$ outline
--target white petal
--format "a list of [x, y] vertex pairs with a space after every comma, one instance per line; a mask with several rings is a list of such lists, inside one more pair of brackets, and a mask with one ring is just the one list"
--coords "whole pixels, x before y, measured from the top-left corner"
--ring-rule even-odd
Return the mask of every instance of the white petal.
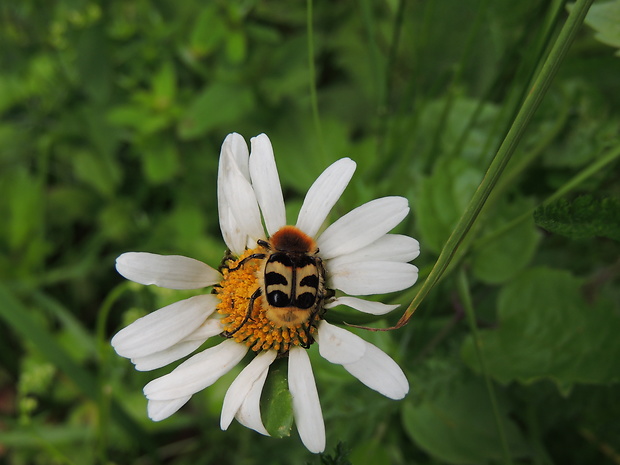
[[324, 306], [326, 308], [332, 308], [339, 305], [344, 305], [365, 313], [375, 315], [383, 315], [388, 313], [400, 306], [398, 304], [390, 305], [379, 302], [370, 301], [348, 296], [343, 296], [335, 299]]
[[272, 235], [278, 230], [286, 224], [285, 206], [276, 165], [271, 143], [269, 139], [264, 133], [251, 139], [251, 144], [252, 150], [249, 161], [249, 166], [252, 183], [262, 214], [268, 234]]
[[217, 187], [219, 221], [222, 235], [229, 249], [238, 256], [242, 254], [248, 244], [248, 237], [261, 238], [264, 234], [260, 220], [260, 214], [255, 195], [250, 183], [249, 168], [249, 158], [248, 149], [243, 137], [233, 132], [227, 136], [222, 146], [219, 163]]
[[315, 181], [307, 193], [300, 211], [298, 217], [296, 226], [310, 236], [314, 238], [334, 205], [338, 200], [351, 179], [356, 168], [356, 163], [352, 160], [348, 158], [343, 158], [330, 165]]
[[119, 256], [116, 261], [116, 269], [124, 277], [135, 282], [146, 285], [152, 284], [169, 289], [198, 289], [218, 283], [222, 278], [218, 271], [199, 261], [191, 258], [175, 255], [162, 255], [140, 252], [129, 252]]
[[[257, 384], [264, 373], [265, 379], [270, 365], [275, 359], [278, 351], [272, 350], [262, 352], [258, 355], [243, 369], [230, 386], [225, 396], [222, 409], [220, 424], [222, 431], [227, 429], [255, 384]], [[258, 412], [258, 421], [263, 430], [265, 430], [260, 418], [260, 409]], [[264, 378], [261, 385], [261, 391], [264, 383]], [[256, 423], [252, 422], [253, 426]]]
[[[224, 193], [224, 187], [227, 183], [222, 161], [225, 157], [235, 159], [238, 166], [247, 166], [249, 153], [244, 138], [238, 134], [232, 133], [227, 136], [222, 145], [219, 164], [217, 185], [218, 211], [220, 227], [223, 237], [228, 248], [237, 255], [243, 254], [247, 240], [246, 236], [237, 224], [227, 198]], [[249, 170], [246, 178], [249, 180]]]
[[401, 399], [409, 392], [409, 385], [406, 377], [402, 370], [395, 361], [380, 349], [360, 338], [366, 346], [364, 356], [359, 360], [350, 364], [343, 364], [344, 368], [364, 384], [370, 388], [378, 392], [391, 399]]
[[170, 373], [152, 381], [144, 387], [144, 394], [150, 400], [169, 400], [191, 395], [211, 385], [238, 363], [246, 353], [248, 349], [245, 345], [237, 343], [233, 340], [226, 340], [220, 344], [195, 355], [180, 365]]
[[220, 334], [223, 330], [220, 318], [212, 316], [194, 331], [180, 341], [166, 349], [143, 357], [132, 358], [131, 360], [135, 365], [135, 369], [139, 371], [148, 371], [159, 368], [182, 358], [198, 349], [208, 338]]
[[[247, 234], [243, 233], [241, 229], [237, 224], [231, 209], [228, 204], [222, 193], [220, 196], [220, 189], [218, 185], [218, 206], [219, 222], [222, 235], [228, 249], [233, 252], [234, 255], [239, 256], [244, 252], [247, 244]], [[223, 193], [223, 188], [221, 190]]]
[[157, 401], [149, 400], [147, 406], [147, 412], [150, 419], [154, 421], [160, 421], [169, 417], [181, 408], [192, 396], [186, 396], [181, 398], [162, 401]]
[[[234, 246], [238, 248], [242, 238], [245, 242], [243, 250], [232, 250], [235, 254], [240, 255], [249, 241], [255, 241], [264, 237], [264, 231], [262, 225], [258, 203], [252, 186], [232, 157], [223, 155], [220, 159], [218, 182], [218, 197], [222, 194], [219, 202], [223, 209], [227, 209], [225, 215], [227, 222], [224, 226], [233, 228], [233, 230], [222, 231], [224, 238], [232, 236], [234, 240]], [[229, 213], [233, 215], [233, 221], [228, 218]], [[221, 220], [220, 227], [224, 227]]]
[[294, 417], [300, 437], [303, 443], [310, 452], [317, 453], [323, 452], [325, 448], [325, 429], [317, 390], [309, 358], [304, 348], [294, 346], [289, 352], [288, 374], [289, 380], [289, 388], [292, 398]]
[[356, 251], [380, 238], [401, 222], [409, 212], [408, 201], [402, 197], [384, 197], [366, 203], [356, 208], [338, 220], [326, 229], [317, 240], [323, 259], [329, 259]]
[[132, 358], [143, 357], [166, 349], [178, 342], [198, 328], [215, 310], [218, 300], [216, 296], [209, 294], [192, 297], [172, 304], [149, 314], [137, 320], [117, 333], [112, 339], [111, 343], [117, 353], [123, 357]]
[[189, 335], [183, 339], [187, 341], [199, 340], [206, 341], [210, 337], [214, 336], [221, 333], [224, 329], [219, 315], [215, 314], [206, 320], [202, 325]]
[[139, 371], [150, 371], [165, 366], [190, 354], [200, 347], [204, 342], [204, 340], [193, 340], [189, 341], [183, 340], [166, 349], [143, 357], [135, 357], [130, 360], [135, 364], [135, 369]]
[[318, 336], [317, 341], [319, 345], [319, 351], [320, 355], [331, 363], [338, 364], [352, 363], [362, 358], [366, 349], [366, 346], [363, 340], [349, 331], [330, 324], [323, 319], [318, 327]]
[[268, 370], [265, 370], [260, 376], [258, 380], [254, 383], [252, 387], [235, 416], [239, 423], [246, 427], [268, 437], [269, 433], [264, 426], [262, 422], [260, 410], [260, 400], [263, 388], [268, 375]]
[[230, 133], [225, 139], [222, 146], [220, 157], [227, 156], [239, 169], [239, 170], [246, 180], [250, 181], [249, 166], [249, 152], [244, 137], [237, 133]]
[[384, 261], [409, 262], [418, 256], [420, 252], [419, 243], [416, 239], [404, 235], [390, 234], [385, 234], [372, 243], [354, 252], [339, 256], [330, 260], [329, 263], [342, 263], [366, 261]]
[[416, 282], [418, 275], [418, 270], [415, 266], [408, 263], [372, 261], [366, 262], [346, 263], [334, 266], [330, 265], [329, 270], [331, 283], [330, 287], [341, 290], [349, 295], [363, 295], [380, 294], [398, 291], [408, 288]]

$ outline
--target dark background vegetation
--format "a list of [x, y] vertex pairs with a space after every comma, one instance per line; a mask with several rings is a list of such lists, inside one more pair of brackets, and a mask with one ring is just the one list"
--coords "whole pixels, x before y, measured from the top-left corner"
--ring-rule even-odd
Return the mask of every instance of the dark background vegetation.
[[[620, 60], [614, 54], [620, 44], [618, 2], [596, 4], [512, 160], [446, 276], [423, 303], [407, 326], [396, 332], [361, 334], [391, 354], [405, 368], [412, 392], [400, 403], [385, 399], [311, 352], [327, 429], [327, 458], [309, 455], [295, 435], [282, 439], [265, 438], [234, 423], [226, 433], [218, 428], [222, 398], [236, 371], [195, 397], [176, 416], [157, 424], [147, 419], [141, 386], [170, 368], [139, 374], [108, 345], [112, 334], [132, 320], [185, 295], [126, 283], [114, 270], [114, 258], [126, 250], [187, 255], [217, 266], [224, 252], [217, 219], [216, 176], [220, 143], [233, 130], [248, 138], [265, 131], [272, 141], [292, 222], [311, 181], [332, 161], [347, 155], [358, 162], [357, 174], [333, 213], [334, 218], [377, 196], [406, 195], [413, 212], [397, 231], [419, 238], [421, 281], [426, 276], [495, 153], [568, 11], [563, 1], [315, 1], [313, 8], [318, 123], [312, 113], [306, 3], [277, 1], [65, 0], [52, 2], [11, 0], [0, 3], [0, 458], [2, 464], [270, 464], [309, 463], [400, 464], [620, 464], [620, 375], [619, 196]], [[382, 299], [408, 305], [416, 289]], [[326, 317], [336, 322], [354, 317], [341, 308]], [[471, 325], [465, 316], [469, 298], [477, 315]], [[404, 307], [393, 315], [375, 325], [394, 324]]]

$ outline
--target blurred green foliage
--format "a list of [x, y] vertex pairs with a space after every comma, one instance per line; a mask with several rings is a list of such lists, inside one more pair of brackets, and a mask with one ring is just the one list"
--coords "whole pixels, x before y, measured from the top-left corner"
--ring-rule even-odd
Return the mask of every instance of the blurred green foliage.
[[[416, 261], [423, 280], [487, 169], [566, 14], [565, 2], [485, 0], [315, 2], [313, 54], [321, 131], [315, 127], [311, 108], [306, 3], [273, 1], [69, 0], [46, 2], [9, 0], [0, 4], [0, 426], [0, 462], [11, 464], [244, 464], [315, 463], [394, 464], [504, 464], [503, 435], [512, 463], [553, 464], [620, 463], [620, 377], [620, 269], [618, 237], [619, 164], [616, 158], [572, 188], [561, 201], [533, 210], [620, 145], [620, 62], [609, 45], [618, 47], [617, 1], [595, 3], [583, 29], [495, 191], [450, 266], [468, 273], [479, 338], [468, 328], [453, 272], [446, 274], [406, 327], [393, 333], [359, 333], [391, 354], [407, 372], [412, 392], [401, 402], [387, 400], [310, 351], [326, 423], [328, 448], [324, 457], [312, 457], [296, 438], [264, 438], [234, 422], [227, 433], [220, 431], [218, 418], [225, 390], [238, 372], [234, 370], [168, 420], [156, 424], [147, 419], [141, 386], [170, 369], [141, 374], [113, 352], [108, 341], [114, 332], [145, 313], [187, 296], [184, 292], [147, 288], [124, 281], [114, 270], [114, 258], [126, 250], [188, 255], [217, 267], [225, 251], [217, 220], [216, 179], [219, 146], [228, 132], [238, 132], [248, 138], [264, 131], [271, 137], [292, 222], [310, 183], [330, 162], [347, 155], [358, 163], [358, 171], [333, 213], [334, 218], [379, 195], [405, 195], [411, 202], [412, 214], [397, 230], [420, 239], [422, 254]], [[288, 421], [282, 399], [272, 405], [274, 428]], [[407, 305], [416, 289], [381, 299]], [[484, 379], [492, 381], [499, 404], [494, 411]], [[345, 309], [334, 309], [327, 319], [352, 321]], [[398, 319], [398, 311], [377, 325], [389, 326]], [[482, 366], [475, 347], [481, 348], [487, 362]], [[280, 378], [273, 376], [271, 389], [276, 392]]]

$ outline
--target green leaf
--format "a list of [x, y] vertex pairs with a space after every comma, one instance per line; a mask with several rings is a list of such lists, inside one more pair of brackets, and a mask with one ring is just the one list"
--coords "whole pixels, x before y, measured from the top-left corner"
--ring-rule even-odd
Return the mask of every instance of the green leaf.
[[353, 463], [357, 465], [388, 465], [393, 463], [388, 449], [380, 438], [374, 439], [366, 441], [360, 446], [355, 449], [350, 455], [352, 462], [345, 462], [351, 464]]
[[170, 180], [177, 174], [179, 167], [179, 156], [175, 142], [170, 137], [156, 137], [150, 138], [141, 151], [144, 172], [147, 178], [151, 183], [156, 184], [162, 183]]
[[[535, 228], [533, 220], [529, 219], [520, 223], [508, 231], [483, 243], [472, 251], [472, 270], [475, 276], [482, 281], [491, 284], [506, 282], [524, 269], [531, 261], [536, 251], [540, 238], [540, 234]], [[489, 215], [489, 225], [491, 229], [500, 227], [532, 207], [531, 202], [522, 199], [501, 205], [493, 215]]]
[[75, 176], [93, 188], [103, 196], [108, 197], [112, 197], [121, 178], [120, 167], [110, 158], [102, 154], [98, 154], [89, 150], [84, 149], [75, 152], [73, 156], [73, 164]]
[[239, 29], [231, 29], [226, 36], [226, 50], [228, 58], [232, 63], [240, 63], [245, 60], [247, 53], [247, 40], [243, 31]]
[[482, 173], [464, 159], [441, 160], [436, 164], [432, 175], [421, 180], [418, 185], [414, 207], [420, 230], [421, 240], [425, 247], [437, 253], [441, 250], [476, 189], [482, 177]]
[[620, 241], [620, 199], [612, 197], [600, 198], [586, 195], [577, 198], [572, 201], [561, 199], [549, 205], [539, 207], [534, 213], [534, 218], [537, 225], [553, 233], [576, 239], [588, 238], [597, 236], [604, 237]]
[[92, 26], [84, 29], [80, 34], [77, 42], [75, 46], [78, 52], [76, 61], [77, 69], [81, 77], [81, 83], [83, 90], [87, 92], [92, 100], [99, 102], [105, 102], [109, 97], [111, 89], [112, 76], [110, 62], [110, 45], [106, 36], [105, 26], [101, 23], [96, 23]]
[[158, 108], [165, 108], [171, 105], [175, 98], [177, 87], [175, 69], [172, 61], [166, 61], [158, 72], [154, 75], [152, 83], [153, 93], [155, 100], [155, 106]]
[[[96, 378], [72, 358], [41, 323], [38, 319], [32, 316], [29, 309], [23, 305], [9, 289], [0, 283], [0, 319], [4, 320], [9, 327], [24, 340], [30, 341], [54, 366], [63, 371], [85, 395], [94, 400], [98, 400], [101, 393], [99, 385]], [[129, 434], [137, 444], [141, 444], [146, 450], [154, 447], [151, 440], [142, 429], [122, 408], [117, 401], [112, 400], [110, 406], [110, 413], [115, 422]]]
[[273, 363], [270, 369], [261, 397], [261, 414], [264, 426], [272, 437], [280, 438], [290, 436], [290, 432], [293, 422], [292, 397], [288, 389], [288, 384], [286, 364], [287, 359], [280, 359]]
[[189, 107], [183, 116], [178, 126], [179, 137], [183, 139], [191, 139], [198, 138], [214, 127], [231, 125], [237, 122], [244, 114], [252, 109], [254, 100], [251, 92], [247, 87], [225, 83], [216, 82], [203, 91]]
[[162, 130], [170, 126], [173, 116], [172, 112], [166, 112], [156, 111], [152, 107], [157, 103], [151, 99], [153, 98], [149, 93], [147, 101], [135, 104], [119, 105], [111, 108], [106, 115], [107, 120], [111, 125], [124, 126], [134, 129], [142, 134], [148, 135]]
[[30, 295], [33, 300], [55, 320], [61, 324], [64, 332], [68, 335], [74, 351], [81, 353], [75, 357], [76, 359], [89, 358], [96, 356], [96, 346], [92, 337], [80, 321], [61, 303], [52, 298], [48, 295], [39, 291], [33, 291]]
[[[602, 384], [620, 381], [620, 314], [602, 296], [599, 302], [588, 305], [580, 292], [584, 282], [567, 272], [540, 267], [528, 271], [502, 289], [498, 297], [498, 324], [496, 329], [480, 331], [480, 343], [485, 355], [488, 374], [503, 383], [517, 381], [528, 383], [547, 377], [557, 382], [560, 388], [565, 389], [574, 383], [591, 383]], [[463, 342], [462, 357], [473, 370], [480, 370], [472, 336]]]
[[[443, 153], [451, 153], [458, 146], [458, 157], [467, 159], [478, 166], [484, 166], [489, 163], [493, 155], [491, 148], [500, 142], [497, 136], [492, 134], [499, 116], [499, 109], [496, 104], [482, 100], [467, 98], [457, 94], [450, 105], [450, 111], [441, 130], [438, 149]], [[442, 114], [445, 110], [448, 97], [444, 97], [430, 102], [424, 106], [420, 120], [419, 137], [417, 143], [421, 144], [420, 150], [429, 150], [437, 131], [437, 122], [443, 118]], [[492, 137], [492, 143], [489, 143], [489, 137]]]
[[[410, 400], [403, 408], [403, 420], [406, 432], [420, 447], [440, 461], [455, 464], [482, 464], [492, 460], [498, 462], [502, 457], [502, 447], [493, 412], [484, 383], [480, 380], [472, 379], [459, 385], [449, 386], [444, 385], [443, 390], [423, 398], [418, 404]], [[514, 423], [509, 417], [505, 403], [500, 403], [500, 413], [512, 455], [521, 457], [527, 454], [527, 449], [521, 434]]]
[[[307, 92], [308, 81], [307, 44], [307, 39], [303, 37], [288, 38], [284, 40], [276, 36], [272, 38], [266, 39], [273, 43], [278, 43], [277, 47], [273, 46], [269, 56], [271, 64], [271, 72], [258, 82], [262, 95], [271, 103], [278, 103], [288, 98], [295, 99], [303, 92]], [[342, 91], [338, 91], [336, 98], [340, 107], [344, 106]], [[332, 124], [326, 117], [322, 115], [322, 124]], [[294, 121], [298, 124], [303, 125], [309, 124], [304, 121]], [[325, 135], [329, 137], [329, 132], [325, 131]], [[312, 122], [309, 122], [310, 128], [312, 128]], [[342, 120], [337, 121], [342, 125]]]
[[66, 425], [57, 423], [50, 425], [40, 425], [24, 427], [18, 427], [11, 430], [0, 432], [0, 441], [5, 447], [14, 448], [34, 448], [41, 445], [42, 441], [57, 445], [61, 444], [84, 443], [92, 438], [93, 432], [91, 426], [79, 425]]
[[10, 249], [18, 249], [24, 247], [33, 247], [34, 238], [42, 228], [44, 201], [39, 181], [25, 170], [21, 169], [13, 172], [11, 176], [3, 176], [2, 181], [6, 183], [6, 188], [3, 193], [8, 203], [8, 222], [5, 218]]
[[[584, 21], [587, 24], [596, 31], [595, 38], [604, 43], [613, 47], [620, 48], [620, 0], [594, 4], [590, 9]], [[620, 51], [616, 51], [616, 55], [620, 56]]]
[[222, 17], [223, 13], [218, 5], [214, 3], [210, 3], [201, 8], [200, 14], [198, 15], [191, 33], [190, 44], [192, 54], [198, 57], [207, 56], [217, 49], [224, 40], [227, 32], [227, 26]]

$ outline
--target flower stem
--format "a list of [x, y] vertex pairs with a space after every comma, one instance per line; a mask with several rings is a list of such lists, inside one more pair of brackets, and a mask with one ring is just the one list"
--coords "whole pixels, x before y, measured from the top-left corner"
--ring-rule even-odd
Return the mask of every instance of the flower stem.
[[505, 465], [512, 465], [511, 455], [505, 431], [501, 417], [493, 385], [487, 371], [486, 361], [481, 347], [476, 322], [475, 311], [473, 307], [469, 286], [466, 274], [462, 267], [458, 271], [457, 281], [458, 291], [465, 311], [472, 336], [474, 340], [474, 345], [479, 362], [481, 371], [484, 377], [486, 386], [491, 403], [497, 428], [499, 434], [502, 447], [503, 457]]
[[314, 46], [313, 23], [313, 0], [307, 0], [307, 23], [306, 21], [307, 33], [308, 63], [309, 71], [309, 85], [311, 105], [313, 120], [320, 147], [321, 154], [325, 156], [325, 147], [320, 120], [316, 87], [316, 72], [314, 58]]
[[566, 22], [559, 34], [532, 87], [515, 118], [512, 125], [469, 204], [448, 239], [427, 279], [423, 284], [402, 317], [393, 329], [401, 327], [407, 323], [420, 304], [439, 280], [442, 275], [452, 260], [462, 242], [476, 220], [486, 201], [501, 175], [515, 150], [535, 112], [538, 108], [573, 40], [576, 35], [593, 0], [578, 0], [572, 9]]

